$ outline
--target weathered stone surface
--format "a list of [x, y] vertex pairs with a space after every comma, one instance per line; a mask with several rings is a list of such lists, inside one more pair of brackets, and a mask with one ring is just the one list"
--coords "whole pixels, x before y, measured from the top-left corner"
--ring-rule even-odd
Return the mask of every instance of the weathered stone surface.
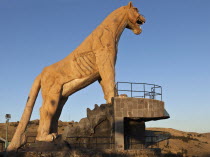
[[79, 122], [71, 126], [71, 125], [66, 127], [64, 132], [63, 137], [65, 139], [70, 136], [73, 137], [78, 137], [83, 136], [87, 137], [104, 136], [111, 137], [111, 133], [113, 129], [112, 127], [113, 125], [113, 105], [111, 104], [103, 104], [99, 106], [95, 104], [95, 108], [93, 110], [87, 109], [87, 116], [86, 118], [82, 118]]
[[129, 98], [131, 97], [125, 98], [121, 98], [115, 97], [113, 100], [115, 115], [117, 117], [123, 117], [146, 118], [145, 121], [149, 120], [153, 120], [169, 118], [169, 117], [170, 116], [165, 114], [164, 106], [164, 102], [162, 101], [152, 99], [140, 98]]
[[117, 46], [120, 38], [120, 36], [125, 28], [129, 28], [136, 34], [140, 34], [142, 31], [140, 25], [145, 22], [145, 18], [139, 14], [138, 9], [134, 7], [131, 2], [126, 6], [121, 7], [110, 14], [84, 41], [84, 42], [65, 58], [62, 60], [49, 66], [44, 68], [40, 75], [36, 78], [30, 92], [23, 115], [18, 126], [11, 142], [7, 150], [10, 151], [15, 150], [25, 142], [24, 137], [24, 133], [26, 129], [28, 121], [30, 120], [31, 115], [36, 98], [40, 89], [42, 90], [43, 104], [40, 110], [40, 120], [37, 137], [37, 141], [51, 141], [55, 139], [57, 135], [57, 127], [59, 118], [64, 105], [70, 95], [98, 80], [103, 88], [104, 96], [108, 104], [111, 100], [115, 93], [115, 68]]

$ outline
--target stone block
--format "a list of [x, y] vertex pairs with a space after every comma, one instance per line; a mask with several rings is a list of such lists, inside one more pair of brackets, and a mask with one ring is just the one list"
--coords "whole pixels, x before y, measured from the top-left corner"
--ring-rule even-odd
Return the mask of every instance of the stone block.
[[114, 104], [120, 104], [121, 103], [121, 99], [119, 98], [114, 98]]
[[144, 104], [144, 99], [138, 99], [138, 104]]
[[131, 112], [132, 112], [132, 108], [130, 107], [128, 107], [127, 110]]
[[121, 108], [127, 108], [127, 106], [123, 104], [125, 103], [123, 102], [119, 105], [121, 105]]
[[154, 112], [154, 117], [158, 117], [159, 116], [158, 112]]
[[[115, 101], [114, 107], [115, 109], [115, 115], [118, 117], [151, 117], [149, 118], [156, 117], [163, 117], [164, 109], [164, 102], [158, 100], [142, 98], [131, 98], [127, 97], [129, 98], [119, 98], [118, 97], [118, 101]], [[115, 102], [120, 102], [120, 104], [118, 104]], [[122, 100], [119, 101], [119, 99], [120, 99]]]
[[128, 113], [127, 109], [123, 109], [123, 117], [128, 117]]
[[144, 107], [146, 110], [148, 107], [148, 102], [145, 102]]
[[131, 108], [132, 110], [132, 102], [126, 102], [127, 108]]
[[135, 103], [132, 104], [132, 109], [138, 109], [137, 104]]
[[147, 112], [147, 117], [152, 117], [152, 112], [150, 111]]
[[155, 111], [158, 107], [158, 104], [154, 104], [156, 105], [153, 105], [153, 109], [155, 109]]
[[139, 103], [141, 104], [138, 104], [138, 109], [140, 109], [144, 108], [144, 104], [143, 103]]
[[116, 104], [115, 109], [115, 111], [120, 111], [121, 107], [120, 104]]
[[154, 106], [150, 106], [149, 110], [152, 111], [154, 111]]
[[142, 109], [138, 109], [138, 117], [143, 117], [143, 110]]
[[138, 104], [138, 99], [136, 98], [132, 98], [132, 101], [134, 104]]
[[164, 107], [163, 104], [160, 108], [163, 113], [164, 111]]
[[146, 109], [143, 113], [143, 117], [148, 117], [148, 111]]
[[157, 106], [158, 102], [157, 101], [153, 101], [153, 106]]
[[118, 117], [122, 117], [123, 116], [121, 111], [116, 111], [116, 112], [115, 116]]
[[123, 137], [121, 133], [121, 135], [117, 134], [115, 134], [115, 145], [116, 143], [115, 148], [118, 150], [123, 150], [124, 148], [124, 135]]
[[133, 117], [132, 112], [129, 111], [128, 113], [128, 117], [132, 117], [132, 115]]
[[124, 119], [123, 117], [115, 117], [115, 122], [118, 123], [123, 123]]
[[151, 117], [154, 117], [154, 111], [151, 111]]
[[123, 127], [123, 123], [122, 125], [118, 124], [118, 126], [117, 124], [115, 128], [117, 132], [123, 133], [124, 128]]
[[115, 129], [117, 133], [123, 133], [124, 129], [124, 123], [122, 122], [116, 122], [115, 125]]
[[148, 102], [147, 110], [150, 110], [152, 107], [152, 103], [150, 102]]
[[133, 117], [138, 117], [138, 110], [136, 109], [137, 110], [133, 110]]

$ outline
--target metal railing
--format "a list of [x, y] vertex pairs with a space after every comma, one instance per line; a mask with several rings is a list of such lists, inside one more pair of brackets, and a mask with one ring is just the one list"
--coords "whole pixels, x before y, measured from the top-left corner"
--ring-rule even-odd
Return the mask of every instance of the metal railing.
[[[73, 149], [85, 148], [90, 149], [114, 149], [115, 145], [114, 140], [112, 137], [108, 136], [100, 136], [94, 137], [88, 136], [84, 136], [82, 137], [66, 137], [66, 139], [65, 141], [69, 143], [70, 147]], [[129, 136], [125, 136], [125, 149], [136, 149], [155, 148], [159, 148], [159, 142], [166, 140], [170, 138], [170, 134], [164, 134], [162, 135], [155, 135], [149, 136], [147, 135], [143, 137], [137, 138], [139, 137]], [[26, 143], [23, 147], [23, 148], [29, 146], [31, 143], [35, 143], [35, 137], [37, 136], [27, 136]]]
[[[69, 143], [70, 147], [74, 149], [82, 148], [95, 149], [113, 149], [114, 147], [114, 141], [112, 137], [102, 136], [93, 137], [89, 136], [82, 136], [84, 137], [79, 136], [77, 137], [66, 137], [65, 141]], [[30, 146], [30, 144], [35, 143], [36, 139], [36, 136], [27, 136], [26, 139], [26, 144], [22, 147], [24, 148], [28, 146]]]
[[[130, 95], [130, 97], [137, 97], [141, 98], [158, 99], [162, 101], [162, 87], [158, 85], [154, 84], [142, 83], [126, 82], [117, 82], [115, 86], [116, 87], [116, 91], [115, 96], [119, 96], [121, 92], [123, 95], [124, 94], [129, 93]], [[122, 93], [123, 92], [127, 92], [126, 93]], [[124, 87], [121, 87], [122, 86]]]
[[66, 137], [66, 140], [69, 144], [71, 148], [76, 149], [80, 148], [95, 149], [113, 149], [114, 147], [114, 141], [112, 137], [98, 136], [96, 137]]
[[138, 149], [153, 148], [159, 148], [159, 143], [157, 142], [158, 136], [145, 136], [140, 138], [131, 136], [125, 136], [125, 149]]
[[5, 150], [5, 143], [1, 142], [0, 143], [0, 152], [6, 151]]

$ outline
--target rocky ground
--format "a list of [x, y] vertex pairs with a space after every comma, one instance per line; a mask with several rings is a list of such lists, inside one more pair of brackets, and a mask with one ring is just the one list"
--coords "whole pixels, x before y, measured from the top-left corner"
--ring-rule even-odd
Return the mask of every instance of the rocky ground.
[[[203, 133], [203, 134], [192, 132], [185, 132], [169, 128], [147, 128], [148, 131], [154, 131], [158, 132], [169, 133], [171, 134], [171, 138], [169, 140], [165, 140], [158, 143], [157, 147], [161, 148], [162, 152], [165, 156], [190, 156], [195, 157], [197, 156], [210, 157], [210, 133]], [[34, 120], [29, 123], [27, 130], [27, 135], [30, 136], [35, 136], [36, 134], [39, 122], [38, 120]], [[10, 122], [8, 128], [9, 132], [8, 137], [9, 141], [10, 141], [13, 135], [18, 124], [18, 122]], [[59, 134], [63, 134], [65, 126], [70, 125], [74, 125], [74, 122], [65, 122], [59, 121], [58, 130]], [[4, 123], [0, 123], [0, 137], [4, 138], [5, 140], [5, 129], [6, 127]]]

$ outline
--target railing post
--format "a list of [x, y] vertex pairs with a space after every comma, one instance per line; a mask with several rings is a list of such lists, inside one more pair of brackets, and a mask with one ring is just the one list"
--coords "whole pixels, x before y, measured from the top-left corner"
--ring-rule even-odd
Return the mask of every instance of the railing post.
[[133, 143], [131, 136], [130, 139], [130, 143], [129, 141], [130, 148], [128, 149], [132, 149], [133, 148], [133, 144], [132, 141]]
[[132, 96], [132, 82], [131, 84], [131, 98]]
[[110, 140], [109, 145], [109, 149], [112, 149], [112, 145], [111, 138], [110, 136], [109, 140], [110, 138], [109, 142]]
[[153, 98], [154, 100], [155, 98], [155, 87], [156, 89], [155, 85], [154, 85]]
[[88, 147], [89, 148], [90, 148], [90, 144], [91, 146], [90, 141], [91, 141], [89, 136], [88, 140], [88, 144], [89, 142]]
[[115, 96], [118, 96], [118, 83], [117, 81], [116, 86]]

